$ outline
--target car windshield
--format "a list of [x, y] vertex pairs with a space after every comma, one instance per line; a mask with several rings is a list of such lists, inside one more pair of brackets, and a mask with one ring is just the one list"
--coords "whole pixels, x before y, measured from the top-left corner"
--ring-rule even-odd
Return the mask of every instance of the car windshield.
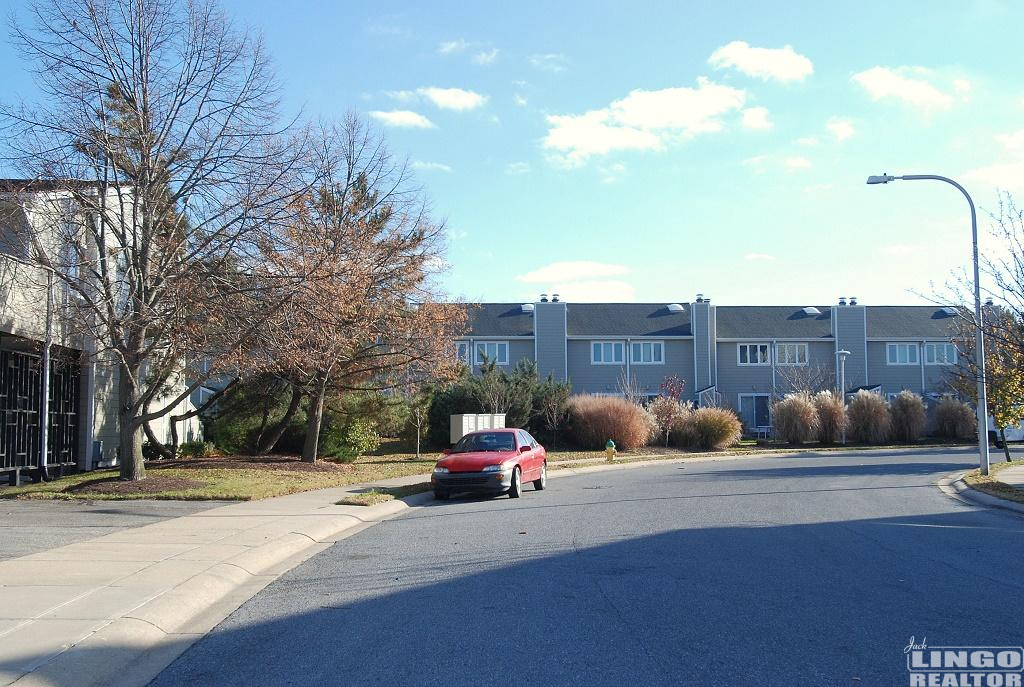
[[485, 432], [469, 434], [461, 438], [453, 449], [452, 453], [487, 451], [515, 451], [514, 435], [509, 432]]

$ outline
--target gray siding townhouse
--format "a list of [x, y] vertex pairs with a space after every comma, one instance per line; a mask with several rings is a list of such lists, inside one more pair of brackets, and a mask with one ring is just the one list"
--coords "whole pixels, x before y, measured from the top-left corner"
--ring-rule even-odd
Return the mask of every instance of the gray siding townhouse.
[[721, 404], [736, 409], [749, 432], [768, 430], [770, 401], [789, 391], [794, 383], [812, 380], [822, 387], [839, 388], [838, 351], [848, 351], [845, 361], [845, 392], [867, 387], [890, 397], [906, 389], [934, 399], [947, 389], [948, 372], [959, 363], [951, 337], [955, 310], [933, 306], [866, 306], [841, 297], [835, 305], [801, 306], [720, 306], [699, 295], [693, 302], [665, 303], [570, 303], [543, 296], [535, 303], [483, 303], [470, 306], [468, 333], [457, 342], [457, 354], [475, 373], [486, 359], [511, 368], [523, 359], [536, 361], [540, 374], [571, 382], [574, 393], [618, 395], [625, 384], [653, 397], [666, 376], [676, 375], [686, 381], [686, 397], [699, 405]]
[[[14, 482], [21, 471], [32, 470], [40, 464], [42, 403], [41, 346], [47, 332], [47, 288], [52, 298], [50, 329], [52, 342], [49, 403], [46, 413], [48, 436], [47, 465], [60, 470], [88, 470], [117, 463], [117, 437], [118, 383], [116, 363], [97, 341], [67, 327], [70, 299], [76, 297], [57, 281], [50, 287], [46, 272], [31, 262], [32, 251], [61, 251], [52, 228], [58, 220], [54, 207], [71, 201], [42, 182], [0, 179], [0, 478], [9, 475]], [[202, 437], [198, 418], [179, 422], [178, 433], [183, 441]], [[166, 440], [171, 434], [166, 416], [150, 424], [156, 434]], [[186, 399], [175, 410], [181, 413], [194, 407]]]

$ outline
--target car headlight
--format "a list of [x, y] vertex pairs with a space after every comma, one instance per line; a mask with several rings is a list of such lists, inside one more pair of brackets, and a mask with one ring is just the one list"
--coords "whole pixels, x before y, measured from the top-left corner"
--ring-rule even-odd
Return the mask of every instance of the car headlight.
[[445, 474], [449, 473], [449, 469], [447, 467], [439, 466], [434, 466], [436, 467], [432, 471], [436, 474]]
[[490, 465], [484, 467], [482, 472], [501, 472], [505, 470], [504, 466], [500, 464]]

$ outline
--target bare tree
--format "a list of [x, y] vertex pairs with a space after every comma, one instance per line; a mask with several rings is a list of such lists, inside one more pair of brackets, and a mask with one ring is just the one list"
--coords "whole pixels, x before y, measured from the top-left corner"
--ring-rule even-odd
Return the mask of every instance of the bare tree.
[[776, 394], [780, 398], [787, 393], [798, 393], [805, 392], [812, 395], [819, 392], [833, 389], [835, 385], [835, 375], [831, 367], [823, 364], [809, 364], [805, 365], [777, 365], [775, 369], [776, 374], [783, 384], [778, 386], [784, 387], [784, 391]]
[[[134, 481], [145, 476], [140, 444], [144, 423], [171, 413], [209, 375], [237, 369], [245, 343], [267, 313], [268, 299], [254, 295], [288, 281], [291, 276], [265, 269], [266, 256], [277, 249], [276, 229], [288, 212], [287, 200], [295, 193], [290, 177], [301, 146], [281, 140], [277, 88], [261, 39], [237, 27], [213, 2], [162, 0], [36, 0], [31, 9], [32, 25], [14, 25], [15, 42], [31, 64], [44, 98], [40, 105], [2, 106], [0, 115], [9, 156], [34, 183], [25, 185], [26, 199], [45, 187], [53, 241], [33, 252], [32, 261], [52, 271], [75, 298], [71, 321], [96, 340], [100, 354], [108, 353], [117, 365], [121, 475]], [[208, 371], [189, 370], [184, 385], [183, 366], [202, 357], [213, 361]]]

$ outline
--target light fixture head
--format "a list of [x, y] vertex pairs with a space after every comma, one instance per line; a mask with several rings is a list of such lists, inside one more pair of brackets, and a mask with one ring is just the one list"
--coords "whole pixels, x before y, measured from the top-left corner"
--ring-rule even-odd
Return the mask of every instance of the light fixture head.
[[897, 177], [883, 173], [882, 175], [875, 175], [869, 176], [866, 183], [869, 185], [885, 184], [896, 179]]

